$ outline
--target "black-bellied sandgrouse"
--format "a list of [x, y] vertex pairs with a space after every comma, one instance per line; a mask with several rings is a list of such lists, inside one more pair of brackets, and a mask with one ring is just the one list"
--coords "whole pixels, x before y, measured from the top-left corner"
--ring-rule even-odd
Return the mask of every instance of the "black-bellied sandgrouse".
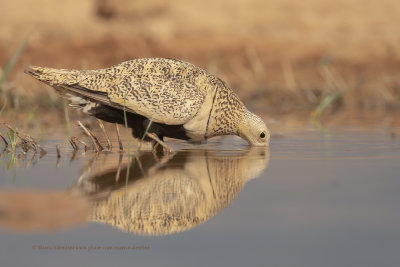
[[[226, 153], [216, 153], [212, 151], [201, 151], [197, 150], [185, 151], [179, 151], [172, 160], [165, 163], [162, 168], [153, 168], [158, 163], [151, 154], [143, 154], [132, 160], [129, 166], [127, 157], [121, 170], [116, 156], [114, 164], [110, 163], [111, 158], [107, 158], [107, 161], [96, 161], [90, 173], [78, 184], [79, 192], [87, 194], [92, 201], [89, 220], [108, 224], [126, 232], [144, 235], [162, 235], [178, 233], [193, 228], [199, 224], [207, 221], [226, 207], [235, 199], [246, 183], [260, 175], [266, 169], [269, 162], [269, 149], [257, 147], [252, 147], [243, 150]], [[130, 168], [130, 180], [120, 179], [117, 183], [115, 177], [120, 170], [121, 175], [127, 173], [127, 168]], [[104, 162], [109, 165], [105, 167]]]
[[73, 70], [59, 69], [31, 66], [25, 72], [37, 79], [53, 87], [60, 93], [71, 101], [71, 106], [82, 109], [86, 113], [108, 122], [124, 123], [124, 109], [126, 110], [128, 126], [132, 128], [133, 136], [141, 138], [144, 134], [150, 122], [148, 131], [162, 140], [165, 137], [196, 141], [201, 141], [218, 135], [237, 135], [245, 139], [251, 144], [257, 146], [268, 146], [270, 137], [269, 130], [261, 118], [248, 110], [233, 91], [220, 79], [204, 70], [189, 63], [174, 59], [158, 58], [144, 58], [124, 62], [109, 68], [96, 70]]

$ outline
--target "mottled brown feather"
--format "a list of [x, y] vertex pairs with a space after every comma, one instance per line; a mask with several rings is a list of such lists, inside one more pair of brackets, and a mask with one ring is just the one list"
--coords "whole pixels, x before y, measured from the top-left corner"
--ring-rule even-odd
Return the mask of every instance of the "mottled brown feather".
[[201, 140], [220, 135], [239, 135], [255, 145], [267, 145], [267, 139], [261, 141], [258, 137], [261, 132], [265, 132], [269, 139], [269, 133], [267, 128], [260, 118], [248, 111], [238, 97], [223, 81], [204, 70], [189, 63], [174, 59], [156, 58], [144, 58], [124, 62], [109, 68], [96, 70], [75, 70], [55, 69], [39, 67], [31, 67], [25, 71], [37, 79], [50, 85], [63, 94], [70, 93], [116, 108], [121, 109], [125, 106], [128, 112], [136, 113], [156, 122], [168, 125], [183, 125], [189, 138], [196, 140]]

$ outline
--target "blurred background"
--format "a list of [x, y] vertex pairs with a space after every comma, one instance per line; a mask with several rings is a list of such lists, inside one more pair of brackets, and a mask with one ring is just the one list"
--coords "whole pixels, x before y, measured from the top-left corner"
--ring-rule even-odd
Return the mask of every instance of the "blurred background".
[[0, 65], [2, 70], [0, 108], [3, 116], [19, 116], [36, 111], [53, 109], [62, 112], [57, 98], [51, 88], [34, 80], [22, 72], [27, 65], [35, 65], [62, 68], [92, 69], [108, 67], [126, 60], [145, 57], [166, 57], [182, 59], [204, 68], [226, 81], [239, 95], [249, 109], [262, 114], [263, 118], [313, 118], [329, 121], [349, 122], [354, 119], [372, 122], [381, 122], [383, 117], [394, 122], [400, 109], [400, 27], [400, 2], [396, 0], [306, 0], [302, 1], [290, 0], [169, 0], [68, 0], [64, 1], [38, 0], [2, 1], [0, 6]]

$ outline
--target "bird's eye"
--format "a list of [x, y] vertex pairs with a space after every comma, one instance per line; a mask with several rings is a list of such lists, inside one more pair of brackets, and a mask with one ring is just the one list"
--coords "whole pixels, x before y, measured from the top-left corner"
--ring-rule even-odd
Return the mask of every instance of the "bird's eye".
[[263, 131], [260, 135], [260, 138], [264, 138], [265, 137], [265, 133]]

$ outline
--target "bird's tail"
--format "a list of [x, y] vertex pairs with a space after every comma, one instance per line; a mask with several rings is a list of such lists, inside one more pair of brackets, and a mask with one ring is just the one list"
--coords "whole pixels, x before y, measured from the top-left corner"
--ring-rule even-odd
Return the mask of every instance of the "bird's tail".
[[[79, 85], [79, 82], [92, 73], [94, 71], [82, 70], [78, 70], [56, 69], [43, 67], [31, 66], [25, 70], [25, 72], [38, 80], [51, 86], [64, 98], [70, 101], [70, 106], [77, 108], [82, 108], [83, 112], [91, 114], [96, 111], [91, 110], [98, 107], [99, 103], [111, 106], [115, 106], [110, 101], [105, 92], [98, 90], [91, 90]], [[120, 107], [117, 103], [116, 107]]]
[[78, 80], [80, 72], [80, 71], [75, 70], [57, 69], [42, 67], [34, 66], [30, 66], [24, 71], [25, 73], [30, 75], [38, 80], [43, 82], [52, 86], [57, 85], [69, 85], [74, 83]]

